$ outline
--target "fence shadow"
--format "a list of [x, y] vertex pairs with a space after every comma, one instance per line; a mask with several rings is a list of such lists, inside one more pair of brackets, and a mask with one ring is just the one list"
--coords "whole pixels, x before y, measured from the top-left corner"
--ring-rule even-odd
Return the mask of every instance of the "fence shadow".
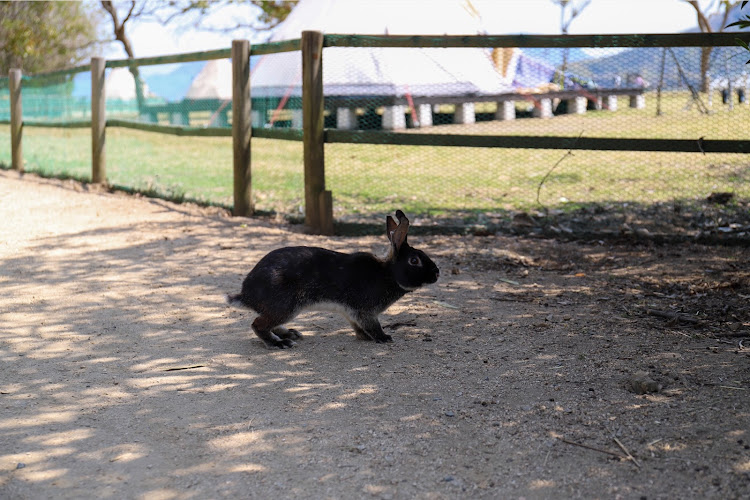
[[[605, 447], [614, 426], [597, 420], [616, 408], [629, 438], [643, 446], [654, 437], [635, 426], [647, 405], [650, 419], [672, 414], [668, 401], [643, 402], [621, 387], [622, 370], [631, 362], [641, 369], [655, 363], [664, 371], [699, 378], [707, 365], [669, 356], [675, 349], [668, 335], [655, 336], [644, 349], [642, 327], [614, 307], [619, 291], [601, 292], [608, 277], [624, 271], [628, 249], [608, 253], [592, 245], [572, 253], [569, 243], [503, 238], [415, 236], [413, 244], [435, 255], [445, 274], [440, 282], [406, 297], [383, 316], [384, 327], [395, 336], [394, 344], [380, 345], [356, 341], [343, 320], [312, 312], [296, 321], [306, 337], [293, 351], [267, 351], [249, 332], [249, 313], [224, 306], [223, 294], [237, 290], [245, 273], [267, 251], [287, 244], [314, 244], [341, 250], [384, 250], [385, 237], [324, 238], [292, 233], [269, 224], [245, 224], [187, 213], [177, 218], [146, 220], [38, 238], [27, 250], [4, 259], [0, 276], [3, 283], [1, 353], [4, 370], [1, 392], [5, 410], [0, 421], [2, 497], [35, 497], [54, 491], [64, 497], [99, 496], [237, 496], [253, 484], [253, 495], [320, 496], [360, 492], [382, 496], [458, 496], [470, 494], [488, 498], [517, 492], [545, 496], [555, 491], [586, 493], [612, 481], [633, 491], [645, 491], [643, 477], [635, 485], [616, 463], [572, 453], [559, 442], [559, 434]], [[700, 441], [741, 431], [730, 421], [699, 437], [690, 419], [672, 416], [669, 437]], [[654, 286], [646, 275], [624, 275], [631, 288]], [[586, 465], [587, 483], [566, 481], [576, 474], [568, 464]], [[678, 482], [692, 480], [688, 471], [668, 466]], [[682, 457], [678, 449], [659, 448], [659, 458]], [[635, 262], [653, 266], [649, 251], [641, 250]], [[719, 267], [726, 257], [706, 255], [705, 262]], [[731, 488], [734, 475], [721, 480]]]
[[[494, 234], [525, 235], [585, 241], [594, 240], [665, 243], [696, 242], [707, 244], [746, 245], [750, 236], [750, 200], [736, 198], [733, 193], [714, 193], [706, 199], [676, 199], [669, 202], [646, 203], [629, 201], [616, 201], [589, 203], [575, 203], [554, 207], [540, 207], [527, 211], [502, 209], [473, 211], [436, 208], [428, 214], [414, 214], [413, 234], [471, 234], [482, 236]], [[384, 218], [385, 214], [362, 216], [341, 216], [335, 224], [336, 233], [344, 235], [373, 235], [382, 232], [382, 224], [377, 220]]]

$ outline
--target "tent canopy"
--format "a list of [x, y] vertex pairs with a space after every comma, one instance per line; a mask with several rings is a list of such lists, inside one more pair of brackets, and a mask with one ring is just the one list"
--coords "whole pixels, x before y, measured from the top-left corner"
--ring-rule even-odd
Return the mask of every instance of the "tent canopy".
[[185, 96], [188, 99], [216, 99], [227, 100], [232, 98], [232, 67], [231, 60], [227, 59], [209, 60], [193, 80]]
[[[105, 91], [107, 99], [136, 100], [136, 91], [135, 80], [132, 74], [128, 68], [123, 67], [111, 69], [105, 79]], [[143, 89], [144, 97], [155, 97], [150, 91], [147, 84], [143, 81]]]
[[[394, 96], [480, 95], [507, 92], [511, 90], [519, 51], [515, 50], [515, 61], [496, 69], [491, 51], [479, 48], [362, 48], [331, 47], [325, 50], [323, 78], [325, 95], [351, 96], [355, 95]], [[387, 0], [376, 2], [361, 0], [301, 0], [288, 17], [273, 31], [270, 42], [299, 38], [302, 31], [311, 30], [333, 33], [394, 35], [398, 34], [449, 35], [476, 35], [484, 32], [479, 14], [469, 0], [433, 0], [426, 11], [424, 2], [403, 2]], [[252, 75], [253, 96], [278, 96], [301, 95], [301, 64], [299, 52], [266, 55], [257, 65]]]

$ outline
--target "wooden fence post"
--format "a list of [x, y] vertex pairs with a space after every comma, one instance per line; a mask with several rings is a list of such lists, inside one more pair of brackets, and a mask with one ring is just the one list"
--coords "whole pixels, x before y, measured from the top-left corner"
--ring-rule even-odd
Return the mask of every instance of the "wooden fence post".
[[251, 171], [251, 110], [250, 87], [250, 43], [246, 40], [233, 40], [231, 49], [233, 81], [232, 90], [232, 126], [233, 148], [234, 194], [234, 206], [233, 215], [238, 216], [249, 216], [253, 214]]
[[301, 35], [303, 131], [305, 199], [305, 214], [306, 224], [316, 233], [332, 233], [333, 223], [331, 203], [328, 198], [321, 202], [321, 196], [325, 196], [324, 147], [324, 112], [323, 89], [323, 34], [318, 31], [303, 31]]
[[93, 57], [91, 60], [91, 121], [92, 143], [92, 183], [107, 183], [106, 170], [106, 158], [105, 154], [106, 134], [106, 103], [105, 80], [106, 59], [99, 57]]
[[22, 74], [20, 69], [10, 69], [9, 76], [10, 107], [11, 157], [11, 168], [20, 172], [24, 171], [22, 148], [22, 128], [23, 120], [22, 115], [21, 78]]
[[320, 224], [318, 230], [319, 233], [323, 235], [334, 235], [334, 230], [332, 212], [332, 192], [329, 190], [320, 191], [319, 198], [319, 204]]

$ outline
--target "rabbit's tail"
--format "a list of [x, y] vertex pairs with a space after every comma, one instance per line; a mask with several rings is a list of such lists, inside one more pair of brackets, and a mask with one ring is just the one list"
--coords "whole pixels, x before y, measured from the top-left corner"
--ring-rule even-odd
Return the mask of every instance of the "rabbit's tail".
[[230, 295], [232, 294], [227, 294], [226, 297], [227, 304], [237, 307], [247, 308], [248, 306], [243, 302], [242, 298], [242, 294]]

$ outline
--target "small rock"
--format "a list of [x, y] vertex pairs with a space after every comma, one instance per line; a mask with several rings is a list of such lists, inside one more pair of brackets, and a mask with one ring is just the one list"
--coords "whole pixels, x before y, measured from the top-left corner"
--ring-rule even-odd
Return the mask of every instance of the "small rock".
[[453, 411], [446, 411], [445, 414], [445, 416], [450, 417], [454, 417], [455, 415]]
[[471, 226], [470, 231], [472, 235], [477, 236], [490, 236], [494, 234], [486, 225], [478, 224]]
[[18, 463], [16, 467], [16, 469], [22, 469], [26, 467], [26, 464], [24, 463]]
[[661, 391], [662, 387], [657, 382], [650, 378], [649, 372], [637, 372], [629, 377], [626, 381], [625, 385], [627, 390], [636, 394], [656, 393]]

